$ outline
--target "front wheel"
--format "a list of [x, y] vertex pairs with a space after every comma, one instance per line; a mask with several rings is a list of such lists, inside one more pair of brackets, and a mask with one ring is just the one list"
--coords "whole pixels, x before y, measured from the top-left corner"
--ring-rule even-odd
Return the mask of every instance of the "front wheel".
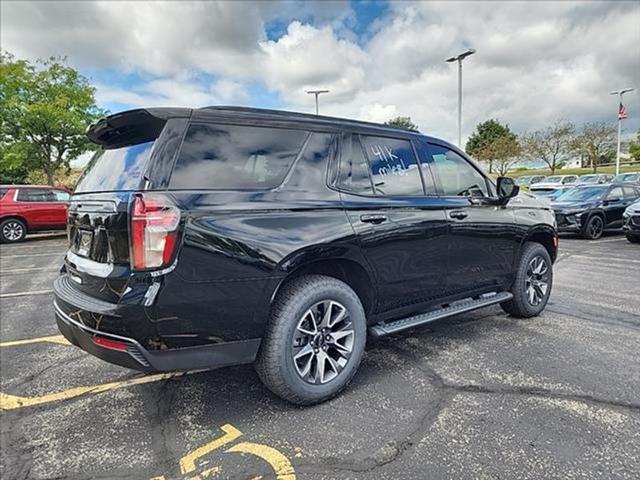
[[588, 221], [584, 228], [582, 234], [585, 239], [595, 240], [601, 237], [604, 231], [604, 222], [603, 218], [599, 215], [593, 215]]
[[27, 231], [26, 225], [22, 221], [18, 219], [11, 218], [6, 220], [5, 220], [0, 223], [0, 240], [5, 243], [13, 243], [18, 242], [24, 239], [26, 235]]
[[536, 316], [542, 312], [548, 301], [552, 286], [553, 277], [552, 262], [548, 252], [541, 244], [529, 242], [524, 245], [522, 254], [512, 289], [513, 298], [501, 304], [504, 311], [516, 317], [525, 318]]
[[338, 394], [355, 375], [363, 356], [366, 339], [366, 322], [364, 310], [358, 297], [348, 285], [334, 278], [318, 275], [308, 275], [293, 280], [283, 287], [273, 306], [267, 332], [262, 342], [256, 363], [256, 371], [263, 382], [273, 393], [290, 402], [301, 405], [309, 405], [324, 401]]

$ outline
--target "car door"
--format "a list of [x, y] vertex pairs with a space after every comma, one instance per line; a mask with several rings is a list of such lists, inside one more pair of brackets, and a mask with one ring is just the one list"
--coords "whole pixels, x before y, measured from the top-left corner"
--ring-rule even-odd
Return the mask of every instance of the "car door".
[[441, 200], [435, 195], [434, 182], [428, 173], [423, 176], [419, 167], [413, 145], [409, 139], [364, 135], [349, 133], [343, 136], [340, 165], [337, 182], [345, 210], [357, 236], [362, 251], [374, 273], [377, 286], [377, 312], [383, 316], [392, 316], [418, 309], [441, 298], [446, 291], [447, 222], [443, 212]]
[[52, 190], [51, 192], [53, 196], [52, 201], [50, 202], [52, 226], [58, 228], [62, 228], [67, 224], [68, 204], [70, 196], [68, 192], [61, 190]]
[[16, 202], [20, 206], [22, 215], [26, 218], [29, 228], [40, 229], [48, 227], [51, 223], [53, 219], [50, 206], [50, 201], [54, 199], [53, 195], [48, 189], [32, 188], [20, 188], [16, 196]]
[[606, 227], [611, 228], [621, 227], [623, 223], [623, 213], [626, 208], [631, 202], [625, 202], [625, 194], [622, 186], [613, 186], [604, 197], [603, 202], [603, 208], [605, 215], [605, 221]]
[[438, 190], [445, 203], [445, 210], [450, 229], [448, 248], [448, 276], [450, 293], [460, 295], [474, 291], [492, 290], [510, 285], [513, 276], [515, 261], [521, 238], [517, 229], [513, 208], [506, 206], [498, 206], [491, 198], [495, 196], [493, 186], [475, 165], [459, 153], [446, 145], [437, 143], [430, 143], [426, 146], [429, 153], [427, 161], [434, 174]]

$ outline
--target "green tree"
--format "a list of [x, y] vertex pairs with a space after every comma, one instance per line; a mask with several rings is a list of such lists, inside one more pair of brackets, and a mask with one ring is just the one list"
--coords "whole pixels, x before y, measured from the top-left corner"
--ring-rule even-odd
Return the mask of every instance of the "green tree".
[[34, 63], [17, 59], [9, 53], [1, 53], [0, 58], [0, 108], [2, 115], [0, 122], [0, 168], [4, 171], [28, 171], [41, 170], [45, 175], [49, 184], [53, 184], [55, 173], [61, 169], [69, 169], [69, 162], [83, 153], [96, 148], [85, 136], [86, 127], [105, 113], [95, 105], [95, 90], [86, 78], [67, 65], [64, 58], [52, 58]]
[[604, 122], [594, 122], [592, 123], [586, 123], [581, 127], [579, 132], [574, 139], [574, 148], [587, 162], [596, 174], [599, 163], [602, 163], [603, 158], [606, 159], [610, 151], [615, 148], [617, 131], [615, 125]]
[[520, 150], [517, 138], [507, 124], [503, 125], [497, 119], [490, 119], [477, 125], [476, 129], [466, 143], [465, 151], [470, 155], [480, 161], [488, 163], [488, 169], [489, 173], [493, 173], [495, 164], [498, 168], [499, 172], [502, 176], [513, 165]]
[[419, 129], [417, 125], [413, 123], [410, 117], [405, 117], [399, 116], [388, 121], [384, 124], [387, 125], [394, 126], [408, 130], [417, 131]]
[[526, 135], [522, 137], [521, 143], [525, 156], [532, 160], [541, 160], [548, 166], [552, 174], [575, 153], [575, 139], [576, 131], [575, 127], [571, 122], [559, 120], [550, 126]]
[[640, 131], [639, 129], [636, 135], [636, 141], [633, 141], [633, 140], [629, 142], [629, 152], [634, 161], [640, 161]]

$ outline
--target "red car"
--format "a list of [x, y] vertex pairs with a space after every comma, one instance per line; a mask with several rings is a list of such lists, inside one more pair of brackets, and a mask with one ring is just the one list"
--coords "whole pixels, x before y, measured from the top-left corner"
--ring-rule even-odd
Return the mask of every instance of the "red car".
[[66, 230], [67, 214], [67, 203], [71, 193], [63, 187], [40, 186], [32, 185], [0, 185], [0, 242], [11, 243], [21, 241], [29, 232], [48, 230]]

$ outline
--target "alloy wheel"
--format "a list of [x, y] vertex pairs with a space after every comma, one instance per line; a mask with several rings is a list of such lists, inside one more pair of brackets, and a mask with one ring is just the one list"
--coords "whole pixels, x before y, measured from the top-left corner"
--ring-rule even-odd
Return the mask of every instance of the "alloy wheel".
[[603, 229], [603, 221], [599, 216], [595, 216], [591, 221], [588, 226], [589, 232], [589, 236], [594, 239], [599, 238], [602, 233]]
[[5, 224], [2, 229], [2, 234], [5, 239], [9, 241], [14, 241], [18, 240], [22, 237], [24, 233], [24, 229], [22, 225], [17, 222], [13, 221]]
[[355, 331], [347, 309], [341, 304], [332, 300], [325, 300], [315, 304], [309, 308], [298, 322], [293, 336], [292, 349], [293, 361], [297, 372], [302, 379], [311, 384], [325, 384], [336, 378], [349, 362], [354, 347]]
[[527, 269], [525, 284], [527, 299], [530, 305], [537, 306], [543, 302], [549, 289], [549, 267], [545, 259], [540, 256], [535, 256], [529, 263]]

